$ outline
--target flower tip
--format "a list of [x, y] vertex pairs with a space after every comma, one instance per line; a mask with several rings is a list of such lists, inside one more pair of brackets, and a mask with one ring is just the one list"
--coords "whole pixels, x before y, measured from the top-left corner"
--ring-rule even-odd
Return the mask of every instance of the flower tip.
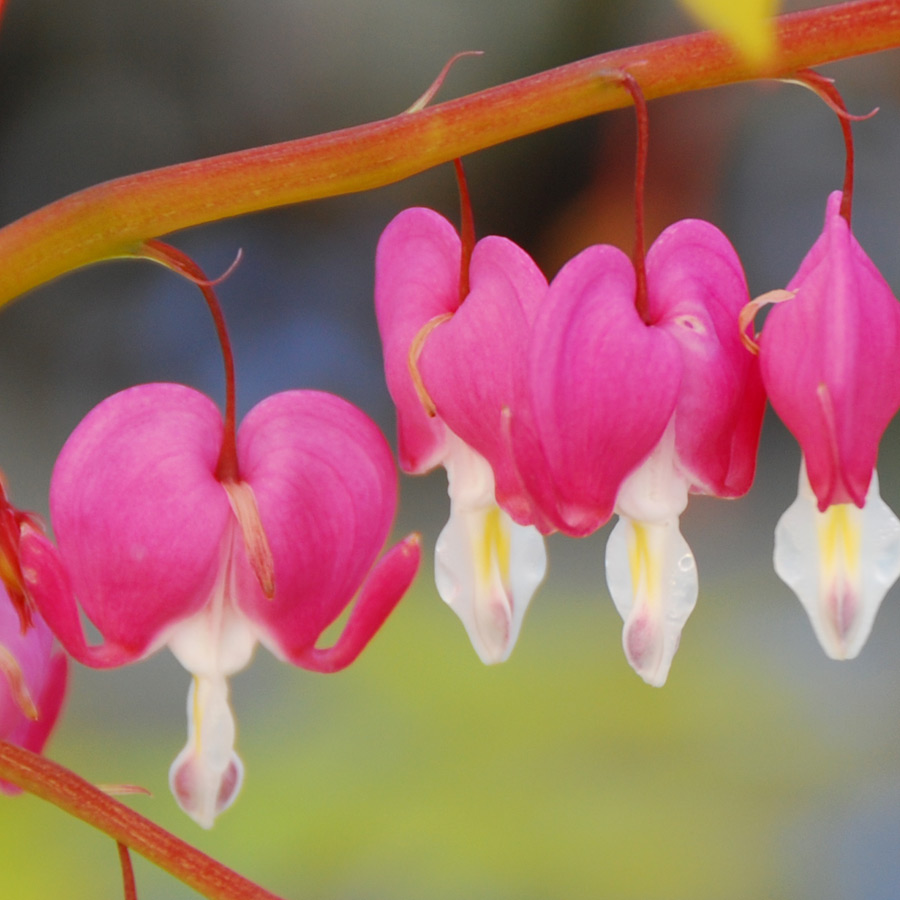
[[409, 556], [415, 555], [420, 556], [422, 548], [423, 540], [421, 533], [417, 532], [413, 532], [401, 541], [402, 552]]
[[665, 636], [656, 618], [643, 608], [637, 608], [634, 615], [626, 622], [623, 631], [623, 648], [629, 665], [650, 686], [661, 687], [665, 684], [678, 644], [678, 636], [667, 650]]
[[243, 779], [243, 765], [239, 757], [233, 753], [224, 770], [217, 771], [204, 764], [200, 755], [195, 752], [193, 747], [187, 745], [173, 763], [169, 775], [170, 788], [178, 804], [197, 824], [206, 829], [211, 829], [217, 816], [230, 806], [239, 792]]
[[818, 507], [803, 464], [800, 474], [798, 497], [782, 516], [776, 528], [774, 561], [776, 573], [793, 591], [804, 606], [820, 645], [829, 657], [836, 660], [848, 660], [857, 657], [868, 639], [883, 598], [900, 575], [900, 522], [879, 496], [877, 473], [873, 473], [868, 493], [862, 510], [851, 503], [833, 504], [822, 513]]

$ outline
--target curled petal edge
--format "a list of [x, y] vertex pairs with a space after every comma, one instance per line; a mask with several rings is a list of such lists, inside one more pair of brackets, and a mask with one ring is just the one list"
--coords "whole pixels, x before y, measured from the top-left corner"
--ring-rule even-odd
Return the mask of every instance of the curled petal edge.
[[383, 624], [410, 586], [417, 572], [421, 559], [422, 536], [414, 532], [392, 548], [372, 569], [366, 579], [343, 631], [335, 644], [327, 649], [310, 646], [294, 650], [276, 644], [278, 653], [300, 667], [323, 673], [336, 672], [352, 664]]
[[69, 577], [55, 547], [47, 537], [26, 523], [21, 528], [20, 553], [23, 575], [40, 614], [67, 652], [80, 663], [93, 668], [113, 668], [133, 662], [145, 655], [147, 647], [132, 649], [110, 642], [94, 646], [88, 645]]

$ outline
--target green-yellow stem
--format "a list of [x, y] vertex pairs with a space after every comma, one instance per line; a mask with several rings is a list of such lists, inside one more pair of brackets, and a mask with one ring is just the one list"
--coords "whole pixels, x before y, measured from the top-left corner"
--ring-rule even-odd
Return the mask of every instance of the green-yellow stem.
[[705, 32], [607, 53], [418, 111], [336, 132], [172, 166], [107, 182], [62, 199], [0, 229], [0, 306], [31, 289], [73, 269], [110, 257], [125, 255], [146, 240], [203, 223], [268, 208], [380, 187], [481, 149], [583, 117], [628, 105], [632, 98], [614, 73], [630, 71], [648, 99], [762, 77], [781, 77], [813, 65], [900, 46], [900, 2], [896, 0], [855, 0], [847, 3], [780, 17], [777, 24], [778, 50], [774, 63], [764, 71], [754, 68], [717, 34]]
[[16, 746], [0, 741], [0, 777], [49, 802], [107, 834], [120, 844], [137, 852], [211, 900], [279, 900], [278, 897], [214, 860], [140, 815], [73, 773], [54, 762]]

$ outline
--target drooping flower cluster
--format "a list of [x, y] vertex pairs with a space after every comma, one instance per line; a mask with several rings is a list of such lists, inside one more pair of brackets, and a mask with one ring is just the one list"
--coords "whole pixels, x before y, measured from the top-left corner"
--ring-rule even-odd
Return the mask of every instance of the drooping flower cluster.
[[[625, 623], [624, 645], [630, 663], [651, 683], [662, 684], [698, 591], [694, 562], [676, 524], [691, 491], [731, 497], [745, 493], [752, 481], [764, 399], [756, 362], [742, 345], [737, 321], [749, 298], [740, 263], [726, 238], [708, 222], [679, 222], [662, 235], [647, 257], [647, 318], [639, 314], [635, 267], [621, 251], [607, 245], [589, 248], [565, 266], [548, 287], [526, 253], [502, 238], [484, 238], [472, 252], [469, 293], [459, 298], [459, 238], [448, 222], [426, 209], [402, 212], [385, 230], [376, 259], [376, 305], [384, 346], [388, 384], [398, 408], [402, 466], [416, 474], [444, 461], [450, 481], [451, 520], [438, 542], [436, 560], [438, 592], [459, 612], [481, 658], [490, 663], [508, 657], [528, 600], [544, 572], [545, 560], [537, 532], [559, 531], [580, 536], [595, 531], [617, 511], [621, 519], [609, 541], [607, 569], [611, 592]], [[482, 510], [477, 529], [456, 525], [465, 501]], [[487, 560], [504, 575], [492, 591]], [[493, 633], [498, 652], [485, 652]]]
[[[900, 406], [900, 305], [850, 231], [847, 193], [828, 199], [824, 230], [786, 289], [751, 302], [739, 258], [725, 235], [710, 223], [687, 218], [666, 228], [644, 256], [642, 212], [637, 214], [635, 258], [610, 245], [590, 246], [564, 265], [550, 283], [525, 251], [503, 237], [462, 237], [440, 214], [420, 207], [401, 212], [385, 229], [376, 252], [375, 299], [388, 387], [397, 408], [400, 466], [414, 475], [445, 466], [451, 513], [434, 551], [438, 595], [457, 613], [483, 663], [502, 663], [513, 651], [528, 605], [546, 573], [545, 534], [585, 537], [618, 516], [605, 551], [608, 590], [623, 621], [623, 651], [634, 670], [651, 686], [664, 684], [699, 591], [697, 565], [678, 523], [692, 493], [735, 499], [752, 485], [766, 393], [803, 451], [799, 496], [776, 527], [775, 569], [800, 598], [828, 655], [844, 659], [859, 654], [885, 593], [900, 575], [900, 522], [880, 499], [875, 465], [881, 436]], [[145, 384], [111, 396], [88, 414], [64, 446], [53, 472], [49, 502], [57, 542], [0, 496], [0, 621], [0, 737], [40, 751], [59, 712], [65, 685], [65, 659], [53, 650], [50, 629], [76, 660], [101, 669], [132, 663], [166, 645], [193, 677], [188, 699], [188, 741], [170, 768], [170, 786], [182, 808], [206, 828], [233, 801], [243, 780], [227, 680], [248, 664], [259, 642], [285, 662], [326, 673], [353, 663], [406, 591], [419, 567], [419, 537], [412, 535], [379, 558], [395, 514], [397, 481], [392, 454], [374, 422], [342, 399], [314, 391], [289, 391], [266, 399], [235, 425], [233, 360], [211, 283], [176, 250], [151, 241], [138, 252], [186, 275], [206, 294], [222, 342], [228, 388], [224, 418], [210, 399], [183, 385]], [[359, 592], [359, 596], [334, 646], [315, 644]], [[775, 303], [755, 344], [749, 322], [765, 302]], [[82, 610], [104, 639], [94, 647], [85, 638]], [[640, 90], [627, 74], [623, 80], [642, 109]], [[639, 184], [647, 147], [639, 143]]]

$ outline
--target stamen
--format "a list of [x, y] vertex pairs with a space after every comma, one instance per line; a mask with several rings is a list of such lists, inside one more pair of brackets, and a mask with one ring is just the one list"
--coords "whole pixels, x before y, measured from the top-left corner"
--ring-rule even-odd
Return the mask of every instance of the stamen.
[[266, 598], [273, 599], [275, 591], [274, 559], [260, 516], [256, 499], [251, 486], [245, 482], [223, 482], [222, 486], [225, 490], [233, 512], [240, 526], [249, 562]]
[[749, 336], [746, 329], [754, 322], [756, 314], [766, 305], [783, 302], [792, 298], [796, 295], [796, 291], [789, 291], [781, 289], [776, 289], [763, 294], [752, 300], [742, 308], [738, 320], [741, 341], [748, 350], [755, 355], [759, 354], [758, 333], [754, 335], [752, 327]]
[[418, 361], [427, 338], [436, 327], [452, 318], [453, 313], [443, 313], [429, 320], [416, 335], [410, 345], [407, 362], [409, 372], [419, 399], [428, 416], [432, 418], [436, 416], [436, 407], [425, 386], [418, 367]]
[[32, 721], [38, 721], [39, 713], [25, 682], [24, 674], [18, 662], [9, 649], [0, 644], [0, 671], [6, 678], [12, 697], [25, 717]]

